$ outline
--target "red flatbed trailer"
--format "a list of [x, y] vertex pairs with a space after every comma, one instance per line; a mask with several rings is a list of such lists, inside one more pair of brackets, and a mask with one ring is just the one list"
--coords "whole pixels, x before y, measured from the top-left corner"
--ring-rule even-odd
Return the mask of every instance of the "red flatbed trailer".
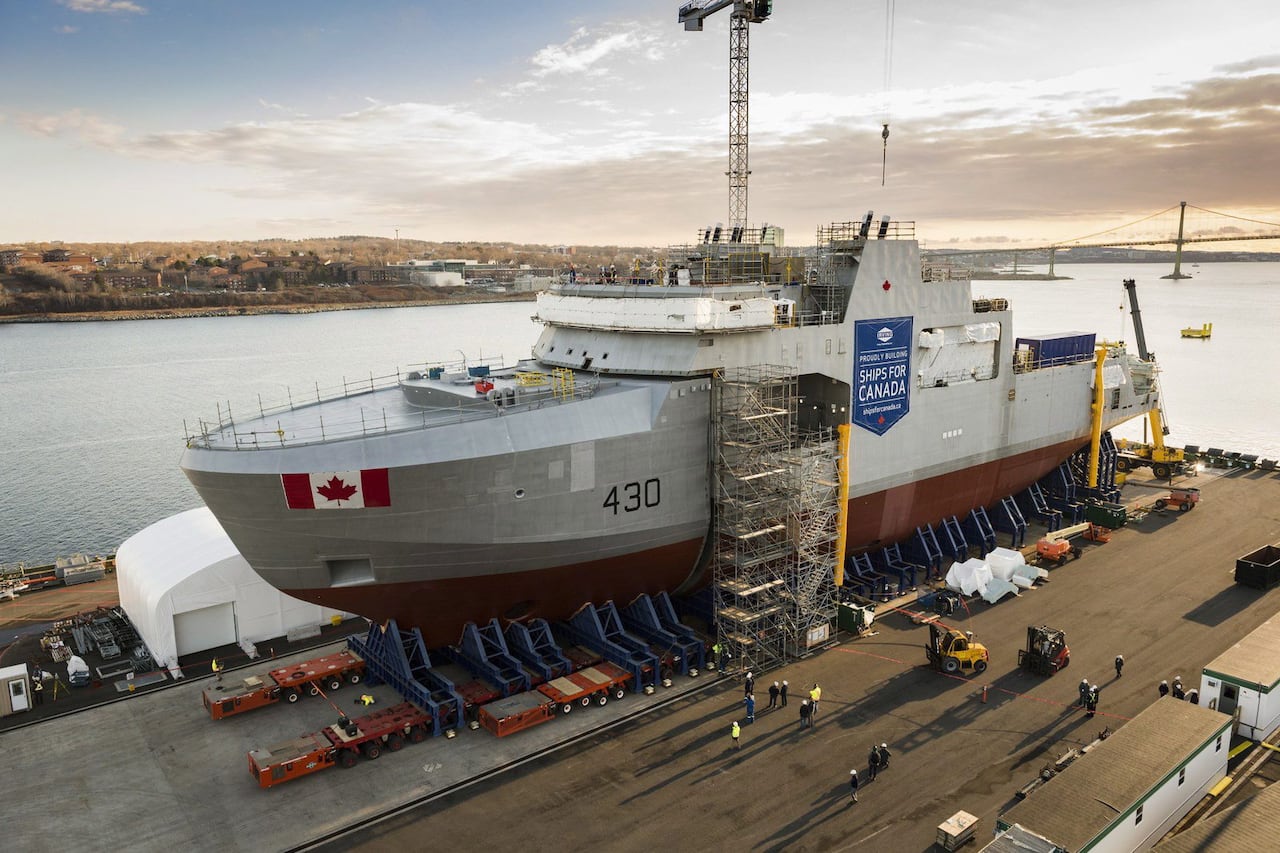
[[411, 703], [404, 702], [368, 715], [328, 726], [318, 732], [310, 733], [264, 749], [253, 750], [248, 753], [249, 769], [261, 788], [266, 788], [338, 765], [349, 768], [356, 764], [361, 753], [369, 760], [377, 759], [384, 749], [394, 752], [401, 749], [406, 741], [418, 743], [426, 739], [431, 733], [431, 717]]
[[203, 704], [214, 720], [242, 713], [282, 701], [294, 703], [306, 692], [316, 696], [322, 687], [329, 690], [338, 690], [345, 680], [355, 685], [363, 679], [364, 661], [347, 649], [337, 653], [272, 670], [265, 675], [258, 675], [212, 684], [203, 690]]
[[631, 680], [632, 674], [609, 662], [601, 661], [596, 664], [539, 685], [536, 689], [487, 703], [479, 708], [478, 715], [479, 723], [499, 738], [535, 726], [553, 718], [557, 712], [568, 715], [576, 704], [586, 707], [594, 702], [599, 705], [606, 705], [609, 698], [622, 699], [626, 693], [626, 683]]
[[547, 697], [565, 714], [570, 712], [575, 703], [587, 708], [593, 701], [600, 705], [605, 705], [610, 697], [620, 699], [625, 696], [626, 684], [631, 678], [631, 673], [607, 661], [603, 661], [542, 684], [536, 689]]

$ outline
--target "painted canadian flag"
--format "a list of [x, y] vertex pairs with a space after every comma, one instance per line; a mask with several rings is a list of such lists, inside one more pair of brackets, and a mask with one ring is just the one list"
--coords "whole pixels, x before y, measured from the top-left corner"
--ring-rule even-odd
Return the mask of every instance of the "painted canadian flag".
[[349, 509], [383, 507], [391, 506], [387, 468], [352, 471], [292, 474], [282, 474], [281, 479], [287, 506], [291, 509]]

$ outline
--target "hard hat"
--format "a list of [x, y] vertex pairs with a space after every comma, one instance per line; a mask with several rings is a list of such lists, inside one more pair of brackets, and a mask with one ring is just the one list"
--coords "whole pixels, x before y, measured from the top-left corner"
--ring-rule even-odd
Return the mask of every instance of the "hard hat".
[[882, 741], [881, 748], [887, 748], [887, 743], [883, 743]]
[[1167, 685], [1167, 680], [1162, 680], [1161, 683], [1161, 685]]
[[851, 768], [850, 775], [856, 775], [856, 768], [852, 769]]
[[753, 677], [753, 675], [751, 671], [748, 671], [746, 677], [749, 678]]

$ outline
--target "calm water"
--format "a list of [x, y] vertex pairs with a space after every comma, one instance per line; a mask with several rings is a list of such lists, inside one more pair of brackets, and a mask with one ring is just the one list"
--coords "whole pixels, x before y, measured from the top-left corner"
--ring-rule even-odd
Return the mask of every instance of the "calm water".
[[[217, 403], [242, 411], [299, 397], [318, 382], [323, 388], [432, 361], [500, 356], [510, 361], [527, 355], [541, 328], [530, 321], [531, 302], [246, 317], [0, 326], [0, 562], [43, 562], [78, 551], [106, 553], [152, 522], [200, 504], [178, 467], [183, 448], [183, 421], [214, 417]], [[1206, 264], [1187, 270], [1197, 277], [1175, 283], [1158, 278], [1170, 270], [1162, 265], [1062, 265], [1057, 271], [1074, 279], [1060, 282], [975, 282], [975, 296], [1003, 296], [1012, 300], [1017, 335], [1077, 330], [1133, 341], [1121, 280], [1135, 277], [1149, 346], [1161, 362], [1172, 444], [1192, 443], [1280, 457], [1280, 400], [1274, 366], [1280, 323], [1280, 264]], [[1179, 329], [1214, 322], [1210, 341], [1180, 339]], [[1120, 435], [1141, 436], [1141, 425], [1131, 425]]]

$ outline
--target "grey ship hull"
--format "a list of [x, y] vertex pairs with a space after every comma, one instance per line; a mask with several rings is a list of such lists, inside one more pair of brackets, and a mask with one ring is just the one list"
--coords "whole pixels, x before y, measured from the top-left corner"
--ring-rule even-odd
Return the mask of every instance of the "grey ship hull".
[[[921, 525], [992, 503], [1037, 481], [1089, 439], [1092, 365], [1084, 362], [1016, 372], [1009, 311], [975, 313], [967, 282], [921, 282], [916, 244], [867, 244], [852, 275], [849, 316], [841, 323], [790, 324], [720, 335], [648, 332], [550, 321], [525, 371], [571, 370], [576, 394], [490, 403], [466, 388], [466, 406], [422, 408], [423, 394], [438, 403], [447, 386], [417, 380], [208, 430], [188, 445], [182, 468], [248, 562], [271, 584], [303, 600], [421, 628], [429, 646], [456, 642], [463, 623], [531, 617], [565, 618], [585, 601], [629, 601], [639, 593], [693, 588], [703, 581], [712, 508], [712, 371], [734, 365], [793, 364], [817, 419], [849, 423], [852, 323], [858, 317], [913, 317], [917, 329], [966, 329], [978, 320], [1002, 329], [997, 341], [943, 350], [954, 363], [936, 378], [921, 368], [906, 416], [881, 434], [854, 428], [850, 446], [848, 549], [854, 552], [901, 540]], [[387, 470], [389, 505], [338, 509], [291, 509], [282, 488], [282, 474]], [[1104, 428], [1145, 413], [1155, 400], [1154, 388], [1128, 375], [1128, 363], [1116, 358], [1127, 379], [1111, 393]]]

